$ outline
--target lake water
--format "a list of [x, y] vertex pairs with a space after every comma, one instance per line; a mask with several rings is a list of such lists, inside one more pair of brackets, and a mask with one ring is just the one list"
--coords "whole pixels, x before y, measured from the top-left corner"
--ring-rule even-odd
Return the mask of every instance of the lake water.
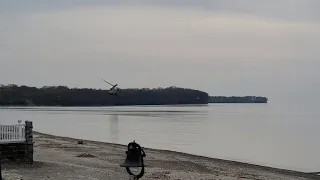
[[232, 160], [308, 172], [320, 171], [320, 130], [320, 113], [315, 107], [309, 108], [287, 105], [277, 105], [271, 103], [267, 104], [222, 104], [175, 106], [134, 106], [112, 107], [43, 107], [21, 108], [0, 108], [0, 124], [6, 124], [15, 123], [19, 120], [30, 120], [34, 122], [34, 130], [57, 135], [122, 144], [127, 144], [134, 140], [144, 147], [172, 150], [210, 157]]

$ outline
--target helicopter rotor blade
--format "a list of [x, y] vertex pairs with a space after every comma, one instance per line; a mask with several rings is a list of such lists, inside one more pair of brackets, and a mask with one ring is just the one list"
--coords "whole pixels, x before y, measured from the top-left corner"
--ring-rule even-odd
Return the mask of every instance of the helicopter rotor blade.
[[103, 79], [102, 80], [112, 86], [114, 86], [114, 85], [110, 83]]

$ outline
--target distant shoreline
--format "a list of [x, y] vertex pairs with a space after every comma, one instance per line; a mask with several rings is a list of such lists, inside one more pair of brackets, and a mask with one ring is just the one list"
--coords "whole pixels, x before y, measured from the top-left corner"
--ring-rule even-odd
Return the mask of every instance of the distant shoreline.
[[228, 96], [230, 97], [224, 96], [209, 96], [208, 101], [208, 103], [266, 103], [268, 102], [268, 98], [259, 96]]
[[7, 106], [115, 106], [138, 105], [159, 105], [182, 104], [208, 104], [208, 93], [194, 89], [184, 88], [174, 86], [163, 88], [162, 87], [150, 89], [151, 88], [119, 89], [119, 95], [115, 96], [109, 94], [109, 90], [82, 88], [69, 88], [65, 86], [45, 86], [41, 88], [12, 85], [2, 85], [0, 88], [0, 105]]
[[15, 107], [19, 108], [20, 106], [21, 108], [28, 107], [113, 107], [134, 106], [141, 106], [145, 107], [152, 106], [206, 106], [211, 103], [206, 103], [208, 104], [151, 104], [147, 105], [143, 104], [129, 105], [62, 105], [64, 106], [60, 105], [0, 105], [0, 108]]
[[265, 104], [267, 103], [241, 102], [210, 102], [206, 104], [162, 104], [146, 105], [142, 104], [132, 105], [92, 105], [85, 106], [87, 105], [81, 106], [73, 105], [67, 106], [55, 105], [57, 106], [52, 105], [48, 106], [42, 105], [0, 105], [0, 109], [3, 108], [12, 108], [16, 109], [23, 108], [43, 108], [47, 107], [50, 108], [50, 107], [54, 108], [63, 107], [67, 108], [76, 107], [82, 108], [86, 107], [91, 108], [112, 107], [149, 107], [162, 106], [166, 106], [171, 107], [169, 106], [175, 107], [182, 106], [180, 107], [197, 106], [207, 106], [211, 104]]
[[265, 104], [268, 102], [210, 102], [207, 104]]

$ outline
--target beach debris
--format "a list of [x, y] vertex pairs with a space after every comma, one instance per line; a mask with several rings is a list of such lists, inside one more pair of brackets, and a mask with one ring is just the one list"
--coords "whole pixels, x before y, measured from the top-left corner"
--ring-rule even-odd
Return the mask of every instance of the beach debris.
[[320, 176], [320, 172], [311, 172], [308, 174], [312, 174], [315, 175]]
[[97, 157], [93, 155], [88, 153], [83, 153], [76, 156], [77, 157], [81, 157], [92, 158]]

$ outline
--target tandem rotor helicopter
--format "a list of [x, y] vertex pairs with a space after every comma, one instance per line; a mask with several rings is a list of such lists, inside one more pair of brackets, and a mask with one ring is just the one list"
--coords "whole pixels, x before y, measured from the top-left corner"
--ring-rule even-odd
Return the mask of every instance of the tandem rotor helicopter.
[[108, 91], [108, 94], [111, 95], [117, 96], [119, 94], [119, 90], [120, 90], [117, 86], [118, 84], [113, 85], [113, 84], [110, 83], [103, 79], [102, 78], [103, 81], [112, 86]]

